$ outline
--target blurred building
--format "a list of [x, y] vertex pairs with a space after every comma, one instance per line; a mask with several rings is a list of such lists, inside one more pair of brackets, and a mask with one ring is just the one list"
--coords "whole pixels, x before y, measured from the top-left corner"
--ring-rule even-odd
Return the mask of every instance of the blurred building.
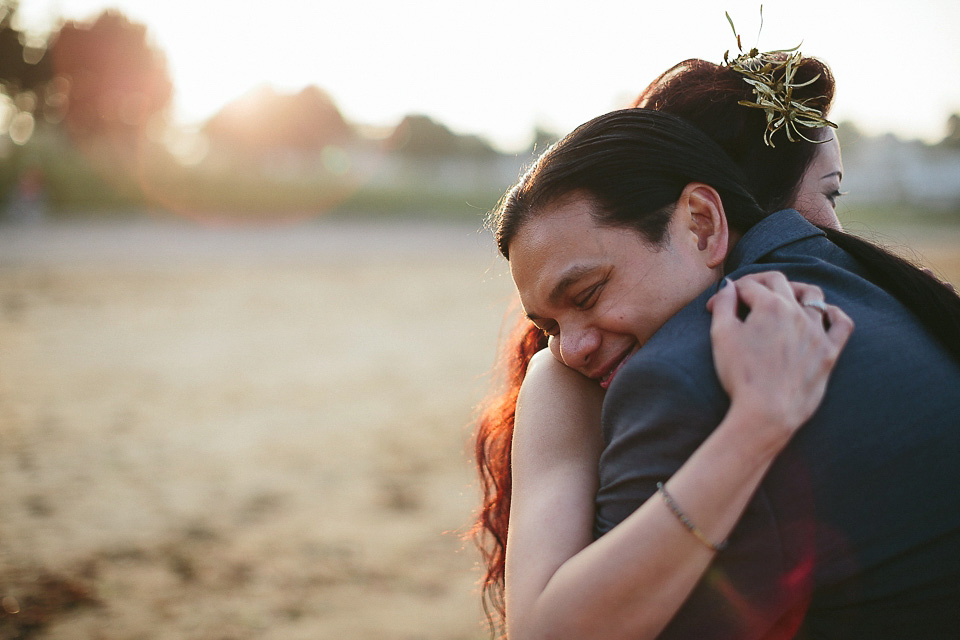
[[844, 167], [843, 190], [850, 193], [845, 199], [849, 204], [876, 205], [907, 205], [906, 208], [938, 210], [960, 214], [960, 147], [945, 143], [928, 145], [918, 141], [904, 141], [890, 134], [874, 137], [863, 136], [845, 126], [840, 133]]

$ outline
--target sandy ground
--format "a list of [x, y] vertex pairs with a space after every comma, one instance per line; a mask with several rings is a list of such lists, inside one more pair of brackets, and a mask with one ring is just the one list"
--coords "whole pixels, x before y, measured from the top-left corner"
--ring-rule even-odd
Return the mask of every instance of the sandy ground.
[[[459, 538], [477, 500], [468, 446], [471, 409], [486, 390], [499, 328], [513, 288], [487, 237], [475, 228], [418, 224], [393, 225], [312, 223], [266, 229], [197, 228], [185, 224], [139, 223], [0, 227], [0, 638], [228, 640], [255, 639], [469, 639], [486, 637], [475, 586], [477, 553]], [[960, 234], [954, 229], [917, 232], [907, 229], [859, 230], [894, 247], [914, 246], [923, 262], [960, 287]]]
[[199, 229], [183, 225], [137, 224], [0, 227], [0, 598], [0, 638], [89, 639], [463, 639], [485, 637], [476, 586], [476, 551], [459, 538], [477, 501], [467, 445], [472, 407], [486, 390], [501, 319], [512, 288], [487, 236], [465, 227], [310, 224], [269, 229]]

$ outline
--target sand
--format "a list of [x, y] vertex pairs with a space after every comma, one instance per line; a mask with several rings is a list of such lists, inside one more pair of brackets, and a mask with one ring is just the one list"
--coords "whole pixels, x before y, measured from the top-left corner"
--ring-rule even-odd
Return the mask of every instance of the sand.
[[[468, 443], [472, 408], [486, 391], [504, 310], [512, 298], [512, 286], [488, 236], [467, 225], [308, 222], [289, 226], [239, 229], [143, 220], [124, 223], [78, 223], [0, 228], [0, 639], [349, 639], [447, 640], [486, 638], [476, 585], [478, 554], [460, 538], [478, 501]], [[922, 232], [903, 228], [869, 233], [895, 246], [911, 245], [943, 277], [960, 286], [960, 237], [955, 228]]]
[[206, 229], [167, 223], [140, 222], [0, 228], [0, 488], [0, 638], [287, 639], [453, 639], [486, 637], [475, 585], [477, 554], [461, 537], [477, 501], [468, 443], [472, 408], [483, 395], [511, 286], [487, 236], [468, 226], [315, 223], [263, 229]]

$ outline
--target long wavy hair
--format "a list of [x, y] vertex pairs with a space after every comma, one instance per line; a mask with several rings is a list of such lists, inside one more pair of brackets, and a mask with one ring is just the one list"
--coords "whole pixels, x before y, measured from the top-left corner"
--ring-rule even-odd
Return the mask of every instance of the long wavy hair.
[[[731, 227], [743, 232], [768, 213], [787, 207], [795, 200], [799, 183], [818, 150], [816, 144], [804, 141], [767, 146], [762, 142], [766, 123], [763, 113], [737, 104], [751, 98], [749, 85], [732, 69], [701, 60], [686, 60], [664, 73], [639, 95], [633, 109], [607, 114], [582, 126], [548, 150], [505, 196], [490, 218], [501, 254], [508, 258], [510, 240], [525, 220], [551, 201], [577, 189], [589, 192], [599, 203], [603, 218], [597, 223], [634, 228], [652, 242], [658, 242], [679, 192], [692, 180], [710, 184], [720, 191]], [[527, 320], [519, 317], [516, 327], [503, 342], [496, 367], [500, 383], [478, 407], [475, 435], [475, 455], [483, 498], [471, 531], [486, 566], [481, 582], [485, 610], [493, 633], [504, 632], [504, 566], [511, 493], [511, 449], [517, 396], [531, 356], [548, 344], [543, 333]], [[868, 242], [833, 229], [824, 229], [830, 239], [862, 263], [871, 279], [912, 309], [960, 362], [960, 297], [913, 265]], [[804, 58], [796, 75], [798, 83], [818, 78], [794, 94], [814, 102], [826, 116], [834, 95], [834, 78], [825, 64], [815, 58]], [[636, 136], [647, 143], [653, 129], [663, 138], [652, 156], [649, 147], [630, 148]], [[692, 125], [661, 114], [650, 115], [650, 109], [678, 116]], [[806, 131], [807, 137], [816, 137], [816, 132]], [[672, 164], [665, 171], [664, 158]]]
[[479, 406], [474, 443], [474, 457], [478, 470], [482, 500], [471, 533], [480, 551], [485, 568], [482, 580], [482, 600], [485, 613], [492, 628], [502, 624], [505, 610], [503, 594], [507, 525], [509, 520], [512, 487], [511, 464], [512, 440], [517, 397], [529, 363], [534, 354], [547, 346], [547, 336], [525, 318], [517, 317], [518, 321], [506, 338], [500, 351], [495, 368], [498, 374], [492, 390]]

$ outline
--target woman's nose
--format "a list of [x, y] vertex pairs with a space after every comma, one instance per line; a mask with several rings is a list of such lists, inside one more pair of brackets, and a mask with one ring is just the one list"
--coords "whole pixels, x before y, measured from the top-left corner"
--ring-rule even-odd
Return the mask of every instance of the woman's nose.
[[556, 357], [559, 351], [559, 358], [565, 365], [574, 369], [583, 370], [590, 364], [591, 358], [599, 345], [599, 333], [589, 329], [579, 329], [577, 330], [561, 330], [560, 335], [553, 342], [551, 349]]

